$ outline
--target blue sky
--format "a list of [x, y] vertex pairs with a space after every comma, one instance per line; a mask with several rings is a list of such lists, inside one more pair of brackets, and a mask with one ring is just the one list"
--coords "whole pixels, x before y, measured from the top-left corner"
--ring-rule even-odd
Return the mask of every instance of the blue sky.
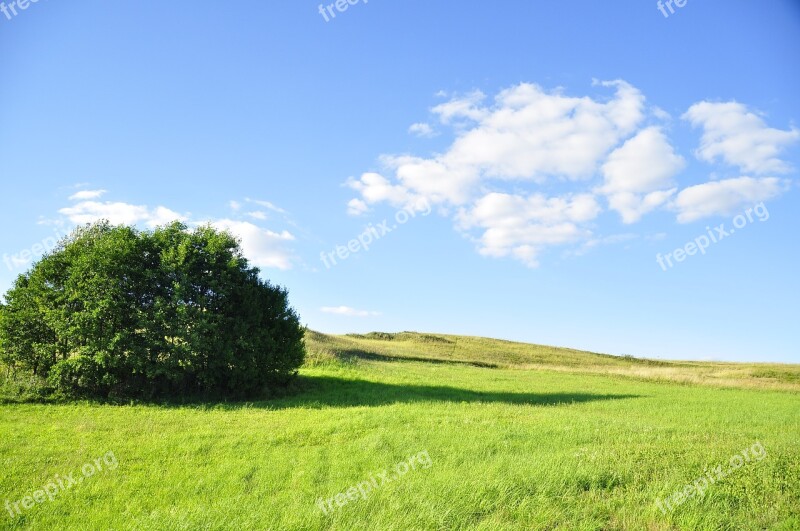
[[0, 289], [4, 292], [54, 236], [81, 222], [100, 218], [147, 227], [178, 217], [190, 223], [209, 222], [240, 235], [246, 253], [269, 280], [286, 286], [305, 324], [323, 332], [424, 331], [488, 336], [647, 357], [800, 362], [798, 315], [798, 169], [800, 165], [800, 5], [790, 0], [688, 1], [666, 17], [652, 1], [559, 1], [450, 2], [363, 0], [325, 20], [317, 2], [122, 3], [41, 1], [0, 14], [0, 221], [3, 225]]

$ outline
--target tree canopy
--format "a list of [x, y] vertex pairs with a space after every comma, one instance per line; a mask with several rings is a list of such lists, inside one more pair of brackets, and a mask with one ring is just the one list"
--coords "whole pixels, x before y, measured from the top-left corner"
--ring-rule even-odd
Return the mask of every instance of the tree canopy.
[[258, 395], [287, 381], [302, 363], [305, 354], [299, 317], [289, 304], [287, 291], [260, 279], [258, 269], [249, 266], [235, 237], [207, 226], [191, 229], [178, 222], [149, 231], [100, 222], [80, 227], [24, 274], [19, 276], [0, 307], [0, 354], [7, 365], [47, 379], [54, 390], [69, 396], [150, 398], [183, 395], [242, 397]]

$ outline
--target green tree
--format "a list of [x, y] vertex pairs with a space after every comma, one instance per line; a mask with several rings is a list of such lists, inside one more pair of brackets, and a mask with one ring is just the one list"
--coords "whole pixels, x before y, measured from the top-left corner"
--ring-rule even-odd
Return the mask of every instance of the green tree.
[[16, 367], [47, 378], [58, 391], [71, 396], [114, 396], [149, 397], [185, 395], [232, 397], [254, 396], [287, 381], [304, 361], [303, 332], [297, 313], [289, 306], [287, 291], [259, 279], [259, 270], [249, 266], [235, 237], [207, 226], [191, 230], [179, 222], [148, 232], [102, 222], [76, 229], [73, 234], [16, 280], [0, 310], [0, 345], [5, 361]]

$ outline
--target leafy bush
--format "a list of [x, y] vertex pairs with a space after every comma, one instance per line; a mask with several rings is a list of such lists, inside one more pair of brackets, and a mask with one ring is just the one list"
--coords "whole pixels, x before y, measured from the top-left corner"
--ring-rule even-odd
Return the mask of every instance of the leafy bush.
[[17, 373], [11, 370], [11, 368], [0, 363], [0, 404], [7, 403], [16, 403], [43, 402], [47, 401], [53, 392], [53, 388], [49, 386], [46, 380], [40, 377], [27, 373]]
[[259, 269], [249, 267], [234, 236], [205, 226], [189, 232], [184, 224], [174, 223], [147, 233], [102, 222], [77, 229], [15, 282], [0, 308], [0, 351], [4, 364], [48, 380], [55, 389], [68, 396], [148, 398], [179, 395], [233, 397], [255, 396], [290, 379], [304, 360], [303, 331], [297, 314], [289, 305], [287, 291], [259, 279]]
[[59, 361], [49, 370], [48, 381], [55, 389], [66, 395], [75, 397], [80, 396], [105, 396], [109, 394], [111, 376], [105, 371], [103, 366], [93, 357], [79, 354], [73, 357]]

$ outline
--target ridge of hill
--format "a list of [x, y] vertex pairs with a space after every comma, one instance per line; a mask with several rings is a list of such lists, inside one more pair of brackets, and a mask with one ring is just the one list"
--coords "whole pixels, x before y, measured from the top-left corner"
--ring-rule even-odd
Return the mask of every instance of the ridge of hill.
[[305, 339], [308, 353], [307, 366], [330, 364], [347, 364], [380, 361], [389, 362], [415, 362], [468, 365], [486, 368], [506, 368], [526, 370], [547, 370], [579, 373], [610, 374], [652, 380], [731, 387], [750, 387], [800, 391], [800, 365], [769, 363], [753, 363], [661, 360], [604, 354], [566, 348], [479, 337], [415, 332], [373, 332], [366, 334], [331, 335], [307, 330]]

